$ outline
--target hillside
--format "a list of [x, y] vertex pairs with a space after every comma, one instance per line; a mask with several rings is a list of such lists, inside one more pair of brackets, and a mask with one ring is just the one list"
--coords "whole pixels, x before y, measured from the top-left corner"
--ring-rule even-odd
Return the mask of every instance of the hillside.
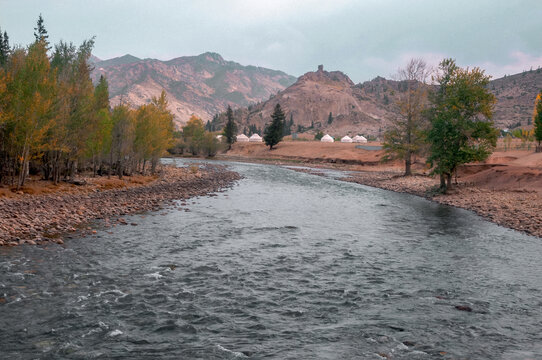
[[283, 72], [252, 66], [244, 66], [234, 62], [225, 60], [217, 53], [205, 53], [197, 56], [180, 57], [167, 61], [152, 59], [141, 59], [128, 55], [103, 61], [94, 57], [91, 61], [94, 67], [93, 76], [94, 81], [104, 74], [108, 80], [112, 104], [116, 104], [121, 100], [135, 107], [150, 101], [151, 97], [158, 96], [163, 89], [167, 92], [171, 111], [173, 112], [178, 125], [185, 123], [193, 113], [208, 121], [213, 115], [225, 110], [227, 106], [240, 107], [263, 101], [292, 84], [296, 78]]
[[[344, 74], [338, 71], [327, 72], [321, 65], [316, 72], [309, 72], [302, 76], [291, 86], [265, 102], [236, 111], [236, 119], [240, 124], [240, 129], [255, 127], [262, 130], [270, 120], [270, 115], [278, 102], [285, 112], [288, 120], [292, 119], [294, 124], [292, 131], [299, 130], [312, 132], [321, 131], [336, 136], [362, 134], [366, 136], [379, 137], [391, 121], [399, 115], [397, 102], [402, 92], [406, 90], [406, 83], [398, 81], [388, 80], [381, 77], [356, 85]], [[489, 89], [496, 95], [497, 100], [494, 113], [494, 121], [497, 127], [502, 128], [526, 127], [530, 125], [535, 97], [542, 87], [542, 71], [534, 70], [490, 81]], [[330, 111], [333, 118], [332, 123], [328, 122]], [[220, 121], [225, 121], [222, 115]]]
[[[267, 101], [247, 108], [236, 111], [236, 118], [240, 123], [241, 129], [254, 125], [258, 128], [264, 128], [265, 124], [270, 121], [270, 116], [276, 104], [280, 104], [286, 114], [288, 121], [293, 120], [294, 125], [292, 131], [299, 129], [303, 131], [308, 130], [314, 132], [321, 130], [336, 136], [347, 134], [354, 135], [359, 133], [369, 136], [379, 137], [391, 119], [397, 116], [398, 109], [396, 103], [399, 95], [403, 88], [400, 82], [388, 80], [380, 77], [362, 84], [355, 85], [348, 76], [339, 71], [325, 71], [321, 65], [317, 71], [304, 74], [292, 85]], [[333, 119], [331, 123], [328, 122], [330, 111]]]
[[499, 128], [512, 128], [520, 126], [525, 127], [531, 124], [534, 104], [538, 92], [542, 90], [542, 69], [539, 69], [508, 76], [491, 81], [490, 88], [497, 98], [497, 102], [495, 106], [494, 121]]

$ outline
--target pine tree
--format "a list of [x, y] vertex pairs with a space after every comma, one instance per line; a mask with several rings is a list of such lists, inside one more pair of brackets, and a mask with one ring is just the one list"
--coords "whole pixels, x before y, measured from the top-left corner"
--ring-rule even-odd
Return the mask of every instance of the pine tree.
[[9, 38], [7, 32], [4, 31], [3, 35], [1, 31], [0, 32], [0, 66], [4, 66], [6, 64], [10, 54]]
[[226, 125], [224, 129], [224, 136], [226, 137], [226, 141], [228, 145], [228, 150], [230, 150], [232, 145], [236, 140], [236, 137], [237, 127], [234, 121], [233, 116], [233, 112], [230, 106], [228, 106], [227, 113], [227, 121]]
[[281, 141], [283, 137], [283, 130], [285, 118], [285, 115], [280, 106], [281, 105], [277, 103], [274, 110], [273, 114], [271, 115], [272, 123], [266, 128], [264, 138], [265, 144], [269, 146], [272, 151], [273, 147]]
[[542, 143], [542, 90], [538, 95], [535, 102], [535, 107], [533, 119], [534, 127], [534, 135], [537, 142], [538, 140], [538, 144], [536, 148], [536, 152], [542, 152], [541, 141]]
[[37, 24], [35, 28], [33, 29], [35, 30], [34, 34], [36, 42], [40, 41], [44, 41], [47, 45], [48, 43], [48, 35], [47, 31], [44, 26], [44, 21], [42, 15], [40, 14], [38, 18]]
[[327, 122], [329, 123], [327, 124], [331, 124], [333, 121], [333, 119], [332, 112], [330, 112], [328, 118]]

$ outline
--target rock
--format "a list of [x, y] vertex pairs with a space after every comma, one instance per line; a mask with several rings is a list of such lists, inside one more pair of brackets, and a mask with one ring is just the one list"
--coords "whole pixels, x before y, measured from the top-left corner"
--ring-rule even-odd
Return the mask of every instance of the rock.
[[65, 243], [64, 242], [62, 239], [58, 238], [59, 239], [54, 240], [57, 244], [61, 245]]
[[471, 307], [463, 305], [456, 305], [455, 307], [456, 309], [462, 311], [471, 312], [474, 310]]

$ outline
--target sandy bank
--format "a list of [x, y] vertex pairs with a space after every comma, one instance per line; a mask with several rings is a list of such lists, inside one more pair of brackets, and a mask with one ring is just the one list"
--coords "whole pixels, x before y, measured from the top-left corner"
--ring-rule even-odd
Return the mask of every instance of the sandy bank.
[[152, 210], [157, 210], [175, 200], [181, 200], [214, 192], [232, 185], [240, 177], [237, 173], [227, 170], [221, 166], [208, 166], [196, 172], [185, 168], [165, 167], [159, 177], [151, 182], [125, 187], [102, 190], [93, 188], [89, 191], [82, 186], [80, 190], [69, 192], [56, 192], [51, 194], [29, 195], [7, 198], [0, 198], [0, 245], [37, 244], [48, 241], [63, 242], [62, 237], [77, 231], [93, 232], [85, 225], [93, 220], [103, 219], [106, 227], [115, 224], [127, 225], [126, 221], [120, 216]]

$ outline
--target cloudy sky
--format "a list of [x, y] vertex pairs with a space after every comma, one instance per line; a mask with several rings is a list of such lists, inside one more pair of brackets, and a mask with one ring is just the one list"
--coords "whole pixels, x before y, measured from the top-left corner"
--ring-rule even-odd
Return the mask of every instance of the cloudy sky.
[[241, 63], [279, 69], [296, 76], [316, 69], [317, 64], [323, 64], [327, 70], [341, 70], [351, 77], [354, 82], [369, 80], [378, 75], [389, 77], [411, 57], [424, 57], [431, 65], [446, 57], [454, 57], [461, 66], [480, 66], [495, 78], [542, 66], [542, 1], [538, 0], [408, 0], [265, 0], [195, 0], [191, 1], [139, 0], [84, 0], [0, 0], [0, 28], [7, 31], [12, 43], [27, 44], [33, 40], [33, 28], [38, 15], [42, 13], [51, 40], [55, 42], [61, 39], [78, 43], [92, 36], [96, 36], [95, 56], [105, 59], [129, 53], [142, 58], [150, 57], [165, 60], [184, 55], [194, 55], [209, 51], [218, 52], [226, 59]]

